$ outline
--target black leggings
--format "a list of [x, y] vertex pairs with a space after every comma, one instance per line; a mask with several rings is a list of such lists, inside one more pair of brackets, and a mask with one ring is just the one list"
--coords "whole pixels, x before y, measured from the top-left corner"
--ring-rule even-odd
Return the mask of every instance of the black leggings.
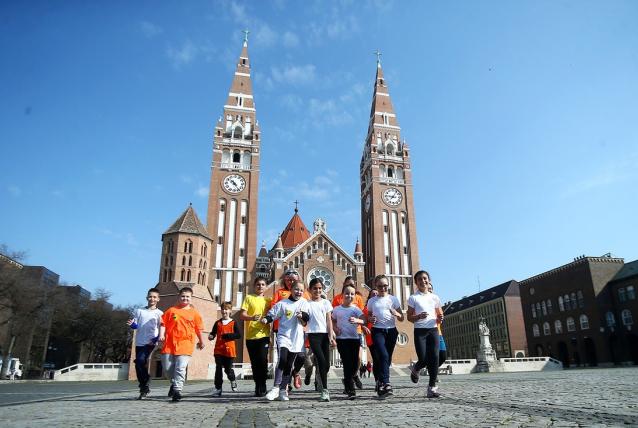
[[418, 359], [415, 365], [415, 370], [419, 371], [427, 366], [429, 377], [429, 387], [435, 387], [438, 373], [439, 361], [439, 335], [438, 330], [435, 326], [434, 328], [414, 328], [414, 335], [415, 347]]
[[282, 370], [282, 380], [279, 386], [283, 389], [290, 383], [291, 375], [294, 364], [297, 357], [302, 358], [304, 357], [303, 353], [291, 352], [288, 348], [284, 347], [280, 347], [280, 351], [278, 368]]
[[252, 339], [246, 340], [246, 346], [250, 359], [256, 393], [266, 393], [266, 384], [268, 365], [269, 337], [265, 337], [258, 339]]
[[321, 389], [327, 389], [327, 374], [330, 366], [329, 359], [330, 345], [328, 335], [327, 333], [309, 333], [308, 336], [310, 347], [314, 355], [316, 361], [318, 374], [317, 378], [320, 379], [321, 385], [320, 384]]
[[216, 368], [215, 372], [214, 383], [216, 389], [221, 389], [223, 383], [223, 379], [222, 370], [223, 369], [227, 376], [230, 382], [235, 381], [235, 374], [232, 365], [234, 357], [230, 357], [218, 355], [214, 355], [215, 360]]
[[337, 348], [342, 360], [344, 379], [344, 383], [346, 391], [353, 392], [355, 388], [354, 383], [354, 377], [356, 376], [358, 368], [360, 341], [359, 339], [337, 339]]

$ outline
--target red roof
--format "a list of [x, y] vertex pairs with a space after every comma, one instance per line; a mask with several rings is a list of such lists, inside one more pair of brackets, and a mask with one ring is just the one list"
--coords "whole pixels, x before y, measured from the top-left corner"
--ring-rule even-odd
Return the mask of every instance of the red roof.
[[283, 248], [286, 249], [293, 248], [307, 240], [311, 236], [308, 230], [295, 209], [295, 213], [284, 230], [281, 235], [281, 239], [283, 243]]

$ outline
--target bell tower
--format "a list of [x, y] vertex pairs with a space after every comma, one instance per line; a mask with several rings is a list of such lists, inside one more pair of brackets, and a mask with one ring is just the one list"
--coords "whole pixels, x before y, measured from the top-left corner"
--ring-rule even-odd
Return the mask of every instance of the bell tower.
[[365, 264], [365, 277], [367, 281], [379, 274], [385, 274], [389, 279], [392, 294], [396, 296], [405, 308], [407, 299], [412, 291], [412, 275], [419, 267], [411, 169], [408, 146], [401, 138], [401, 131], [390, 96], [387, 83], [384, 77], [380, 59], [381, 54], [377, 51], [377, 67], [368, 129], [360, 166], [361, 198], [362, 247]]
[[217, 302], [231, 301], [234, 307], [241, 305], [245, 292], [245, 287], [252, 279], [256, 256], [256, 238], [260, 147], [261, 137], [254, 104], [248, 52], [247, 31], [223, 112], [214, 129], [212, 165], [207, 218], [207, 228], [212, 241], [212, 246], [208, 286]]

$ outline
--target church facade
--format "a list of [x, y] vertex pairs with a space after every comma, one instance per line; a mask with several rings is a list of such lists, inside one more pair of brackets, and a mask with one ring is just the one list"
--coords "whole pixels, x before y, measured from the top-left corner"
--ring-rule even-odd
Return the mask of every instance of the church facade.
[[[257, 217], [261, 135], [253, 95], [247, 40], [244, 40], [222, 115], [215, 126], [212, 144], [211, 175], [206, 226], [202, 224], [193, 208], [189, 207], [162, 236], [163, 242], [158, 281], [162, 299], [160, 305], [163, 310], [174, 302], [179, 289], [187, 285], [195, 289], [195, 304], [202, 314], [208, 330], [218, 316], [218, 304], [228, 301], [238, 310], [255, 277], [264, 277], [271, 285], [266, 294], [274, 294], [278, 280], [287, 269], [296, 269], [306, 285], [312, 278], [321, 277], [326, 285], [328, 299], [341, 292], [341, 285], [347, 276], [353, 276], [365, 298], [375, 275], [384, 274], [389, 278], [392, 293], [398, 297], [405, 310], [407, 298], [412, 292], [412, 275], [419, 267], [410, 160], [408, 146], [401, 138], [399, 126], [379, 59], [377, 65], [370, 118], [360, 166], [362, 241], [354, 243], [354, 251], [349, 253], [330, 237], [325, 221], [316, 218], [311, 231], [305, 226], [296, 207], [290, 220], [270, 249], [264, 243], [257, 254]], [[412, 326], [406, 322], [398, 324], [400, 335], [394, 359], [394, 364], [408, 364], [413, 357]], [[213, 363], [197, 350], [189, 374], [191, 379], [208, 377]], [[240, 345], [237, 362], [249, 362], [247, 352]], [[213, 355], [208, 349], [202, 352]]]

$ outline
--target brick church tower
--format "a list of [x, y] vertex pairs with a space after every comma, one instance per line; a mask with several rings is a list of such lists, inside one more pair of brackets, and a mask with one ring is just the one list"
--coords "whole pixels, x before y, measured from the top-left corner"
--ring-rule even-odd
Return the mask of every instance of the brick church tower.
[[412, 293], [412, 281], [411, 276], [419, 267], [418, 251], [409, 153], [407, 144], [401, 140], [400, 129], [379, 58], [378, 61], [368, 130], [360, 167], [362, 238], [366, 280], [371, 280], [375, 275], [384, 274], [390, 279], [391, 292], [399, 299], [405, 309], [408, 296]]
[[208, 284], [216, 302], [231, 301], [234, 308], [239, 307], [245, 294], [246, 285], [252, 281], [253, 271], [255, 265], [258, 191], [260, 148], [260, 133], [255, 111], [246, 38], [245, 38], [223, 113], [216, 125], [214, 131], [212, 164], [207, 219], [207, 229], [213, 241], [212, 246]]

